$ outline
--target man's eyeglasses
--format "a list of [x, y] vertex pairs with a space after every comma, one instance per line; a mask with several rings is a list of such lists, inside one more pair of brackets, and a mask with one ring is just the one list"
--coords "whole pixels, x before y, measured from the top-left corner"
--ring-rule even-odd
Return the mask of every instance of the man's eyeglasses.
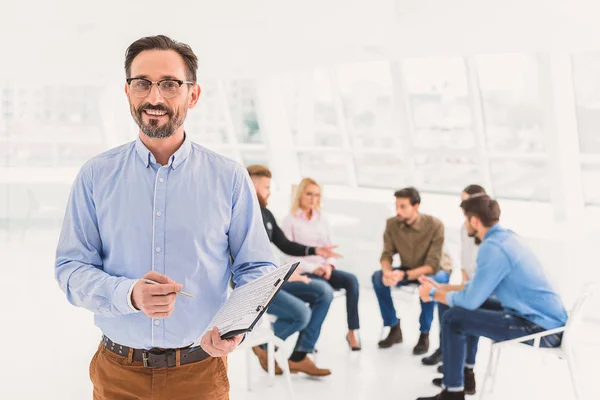
[[136, 97], [142, 98], [147, 96], [150, 92], [153, 84], [156, 84], [161, 95], [163, 97], [168, 99], [176, 97], [180, 94], [180, 89], [183, 84], [191, 85], [195, 82], [170, 79], [166, 79], [156, 82], [143, 78], [128, 78], [126, 80], [131, 89], [132, 94]]

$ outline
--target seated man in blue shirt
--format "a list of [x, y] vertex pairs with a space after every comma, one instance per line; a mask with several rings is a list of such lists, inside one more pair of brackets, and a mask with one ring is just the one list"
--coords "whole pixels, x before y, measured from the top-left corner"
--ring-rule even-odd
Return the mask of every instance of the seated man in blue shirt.
[[[486, 195], [468, 198], [460, 204], [465, 216], [465, 227], [470, 234], [474, 233], [482, 241], [477, 257], [477, 272], [468, 285], [438, 287], [435, 282], [423, 279], [420, 294], [422, 301], [434, 301], [446, 304], [451, 308], [445, 313], [441, 326], [444, 346], [443, 357], [444, 372], [443, 383], [444, 390], [438, 396], [417, 399], [422, 400], [447, 400], [464, 399], [465, 374], [464, 363], [468, 336], [483, 336], [495, 341], [504, 341], [561, 327], [567, 322], [567, 314], [560, 298], [552, 288], [539, 261], [519, 236], [499, 225], [500, 209], [496, 201]], [[492, 294], [502, 303], [503, 311], [479, 309]], [[541, 347], [556, 347], [560, 345], [562, 334], [546, 335], [541, 341]]]

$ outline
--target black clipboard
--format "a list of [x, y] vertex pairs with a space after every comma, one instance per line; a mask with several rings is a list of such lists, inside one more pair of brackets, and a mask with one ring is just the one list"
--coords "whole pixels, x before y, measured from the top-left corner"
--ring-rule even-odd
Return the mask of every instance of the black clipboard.
[[[257, 315], [250, 325], [246, 328], [229, 331], [221, 335], [221, 339], [229, 339], [241, 334], [249, 333], [251, 332], [267, 310], [282, 287], [284, 283], [288, 281], [295, 271], [299, 265], [299, 262], [295, 262], [290, 266], [289, 270], [283, 278], [278, 278], [274, 285], [276, 288], [274, 292], [267, 303], [263, 305], [258, 305], [258, 308], [255, 310], [259, 313]], [[200, 348], [200, 346], [190, 348], [190, 353]]]

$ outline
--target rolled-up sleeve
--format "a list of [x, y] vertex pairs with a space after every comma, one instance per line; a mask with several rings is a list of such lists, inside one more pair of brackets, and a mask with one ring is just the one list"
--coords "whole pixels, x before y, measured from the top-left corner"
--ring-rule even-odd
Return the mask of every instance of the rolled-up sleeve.
[[459, 307], [471, 310], [479, 308], [494, 292], [496, 288], [508, 274], [510, 271], [510, 261], [502, 249], [497, 244], [484, 242], [480, 247], [477, 257], [477, 272], [466, 288], [458, 292], [448, 293], [446, 299], [448, 306], [453, 307]]
[[383, 237], [383, 250], [379, 261], [388, 261], [392, 263], [394, 255], [398, 253], [394, 242], [392, 233], [393, 225], [393, 221], [387, 220], [386, 226]]
[[270, 242], [263, 224], [262, 215], [253, 185], [246, 171], [240, 166], [236, 171], [234, 179], [234, 186], [232, 204], [232, 214], [228, 233], [230, 250], [233, 260], [232, 270], [234, 283], [238, 286], [245, 284], [276, 268]]
[[444, 243], [444, 226], [441, 221], [436, 223], [433, 234], [432, 239], [427, 252], [424, 265], [430, 265], [434, 270], [434, 274], [438, 272], [441, 268], [441, 261]]
[[135, 283], [134, 279], [112, 276], [103, 271], [102, 252], [102, 242], [99, 234], [97, 217], [92, 195], [92, 168], [91, 163], [87, 163], [82, 168], [73, 183], [57, 248], [55, 267], [55, 278], [71, 304], [88, 309], [96, 314], [109, 317], [119, 316], [136, 312], [128, 303], [128, 296], [131, 286]]

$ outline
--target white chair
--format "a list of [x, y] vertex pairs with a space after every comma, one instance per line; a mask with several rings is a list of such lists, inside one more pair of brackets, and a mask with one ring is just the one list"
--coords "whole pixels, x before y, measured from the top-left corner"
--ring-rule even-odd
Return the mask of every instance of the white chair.
[[284, 341], [276, 337], [271, 327], [271, 322], [268, 314], [265, 314], [261, 321], [247, 337], [240, 346], [240, 348], [246, 349], [246, 364], [247, 390], [252, 392], [252, 379], [251, 375], [253, 359], [256, 359], [251, 347], [267, 344], [269, 384], [270, 387], [273, 383], [275, 375], [275, 360], [282, 370], [287, 386], [289, 397], [292, 400], [293, 394], [292, 381], [287, 358], [284, 352]]
[[[533, 350], [542, 354], [550, 354], [567, 361], [570, 373], [570, 377], [575, 399], [582, 400], [581, 389], [578, 380], [577, 365], [574, 350], [574, 342], [573, 333], [582, 322], [584, 306], [596, 289], [597, 284], [593, 283], [585, 286], [581, 294], [572, 308], [566, 326], [506, 341], [493, 343], [491, 347], [490, 355], [487, 369], [482, 386], [480, 399], [484, 399], [486, 392], [486, 384], [490, 386], [488, 393], [493, 391], [495, 384], [495, 378], [497, 371], [499, 360], [501, 350], [507, 346], [524, 345]], [[557, 348], [544, 348], [540, 347], [540, 342], [543, 337], [562, 332], [563, 335], [561, 346]], [[525, 345], [525, 342], [533, 340], [533, 346]]]

